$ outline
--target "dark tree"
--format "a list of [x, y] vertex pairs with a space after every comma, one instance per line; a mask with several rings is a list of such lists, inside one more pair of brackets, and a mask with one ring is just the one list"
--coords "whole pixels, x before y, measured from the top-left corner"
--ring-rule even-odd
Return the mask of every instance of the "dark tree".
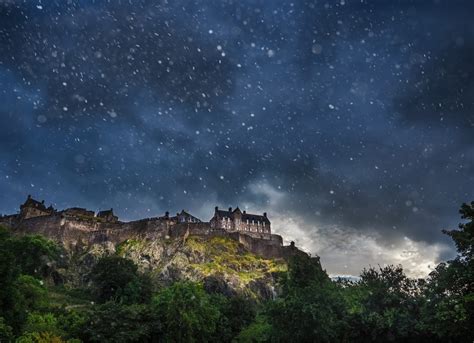
[[143, 303], [150, 300], [152, 289], [151, 281], [148, 276], [140, 274], [137, 267], [133, 261], [117, 256], [108, 256], [100, 259], [91, 272], [91, 278], [96, 288], [99, 302], [103, 303], [111, 300], [130, 304], [133, 303]]

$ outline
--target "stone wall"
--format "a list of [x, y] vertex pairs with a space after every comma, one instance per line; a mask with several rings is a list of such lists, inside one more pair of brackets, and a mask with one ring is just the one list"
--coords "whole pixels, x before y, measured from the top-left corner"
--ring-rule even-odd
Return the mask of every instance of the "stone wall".
[[292, 252], [291, 247], [284, 247], [282, 237], [274, 234], [270, 235], [265, 234], [241, 232], [237, 231], [230, 232], [224, 229], [211, 228], [210, 223], [179, 223], [162, 218], [152, 218], [129, 222], [118, 222], [114, 223], [99, 221], [94, 218], [71, 218], [55, 214], [50, 216], [32, 218], [23, 220], [18, 217], [10, 218], [4, 217], [0, 218], [0, 222], [21, 234], [40, 234], [68, 246], [110, 242], [115, 245], [130, 239], [159, 240], [168, 238], [177, 239], [185, 239], [190, 235], [213, 237], [226, 237], [236, 240], [251, 252], [266, 258], [287, 258]]

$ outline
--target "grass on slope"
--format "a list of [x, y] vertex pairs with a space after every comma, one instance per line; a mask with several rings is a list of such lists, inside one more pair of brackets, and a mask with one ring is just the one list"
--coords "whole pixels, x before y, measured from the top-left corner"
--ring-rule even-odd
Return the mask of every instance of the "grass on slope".
[[236, 241], [226, 237], [214, 237], [210, 238], [191, 236], [186, 241], [186, 245], [193, 251], [197, 252], [205, 256], [205, 260], [209, 260], [210, 262], [199, 264], [193, 264], [192, 266], [206, 275], [221, 273], [229, 275], [236, 275], [245, 283], [261, 278], [273, 272], [281, 272], [287, 270], [287, 265], [285, 261], [281, 259], [265, 259], [249, 252]]

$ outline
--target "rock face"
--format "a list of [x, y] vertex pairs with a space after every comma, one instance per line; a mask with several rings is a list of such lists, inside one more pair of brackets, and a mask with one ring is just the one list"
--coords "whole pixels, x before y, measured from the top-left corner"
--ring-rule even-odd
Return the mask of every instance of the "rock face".
[[228, 295], [240, 294], [259, 299], [273, 297], [276, 286], [276, 273], [287, 270], [287, 262], [282, 258], [268, 259], [254, 254], [249, 251], [240, 243], [229, 237], [220, 237], [190, 236], [185, 239], [167, 238], [158, 240], [136, 239], [128, 239], [118, 244], [106, 241], [100, 243], [67, 245], [62, 244], [62, 251], [60, 260], [51, 268], [54, 282], [75, 286], [86, 286], [89, 282], [89, 273], [101, 256], [116, 254], [134, 261], [142, 272], [149, 273], [156, 284], [165, 286], [179, 280], [188, 280], [203, 283], [206, 289]]
[[89, 273], [100, 257], [115, 254], [131, 259], [136, 263], [141, 271], [149, 273], [157, 284], [166, 285], [178, 280], [188, 280], [202, 282], [208, 290], [230, 295], [241, 294], [258, 299], [273, 297], [275, 293], [277, 272], [286, 271], [288, 258], [295, 254], [305, 254], [293, 246], [283, 246], [279, 235], [272, 235], [272, 239], [261, 239], [236, 232], [230, 232], [220, 229], [212, 229], [208, 223], [191, 223], [170, 225], [166, 220], [145, 220], [127, 223], [107, 223], [65, 219], [59, 216], [33, 218], [19, 222], [2, 223], [18, 234], [40, 234], [57, 242], [62, 248], [61, 258], [51, 268], [51, 275], [55, 283], [62, 283], [74, 286], [85, 286], [90, 282]]

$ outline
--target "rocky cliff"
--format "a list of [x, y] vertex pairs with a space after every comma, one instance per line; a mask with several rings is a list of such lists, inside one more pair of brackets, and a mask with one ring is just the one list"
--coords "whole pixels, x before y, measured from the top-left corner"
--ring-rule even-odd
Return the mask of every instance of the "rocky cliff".
[[281, 237], [276, 235], [270, 239], [261, 239], [240, 233], [221, 230], [212, 230], [207, 223], [170, 225], [164, 220], [145, 220], [128, 223], [105, 224], [79, 218], [67, 219], [57, 216], [49, 216], [2, 224], [10, 227], [12, 231], [18, 234], [40, 234], [58, 243], [61, 248], [61, 253], [58, 261], [50, 263], [50, 274], [52, 282], [76, 287], [88, 285], [90, 271], [100, 257], [115, 254], [131, 259], [138, 265], [141, 271], [149, 273], [157, 285], [165, 285], [177, 280], [188, 280], [202, 282], [207, 289], [227, 294], [241, 294], [260, 299], [274, 297], [277, 286], [276, 277], [278, 273], [287, 269], [287, 261], [290, 256], [303, 253], [293, 246], [282, 246]]

